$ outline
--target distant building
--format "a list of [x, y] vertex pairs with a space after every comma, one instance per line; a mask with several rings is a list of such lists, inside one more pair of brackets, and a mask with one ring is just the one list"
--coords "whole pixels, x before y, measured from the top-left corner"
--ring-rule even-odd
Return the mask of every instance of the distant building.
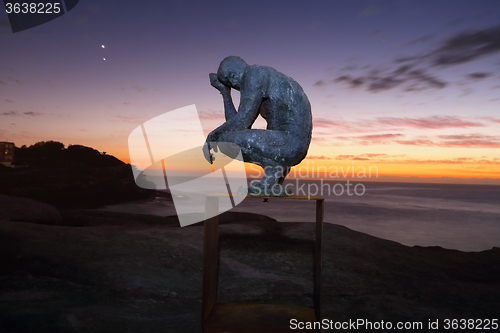
[[14, 151], [15, 147], [14, 143], [8, 142], [0, 142], [0, 164], [6, 165], [7, 166], [11, 166], [14, 160]]

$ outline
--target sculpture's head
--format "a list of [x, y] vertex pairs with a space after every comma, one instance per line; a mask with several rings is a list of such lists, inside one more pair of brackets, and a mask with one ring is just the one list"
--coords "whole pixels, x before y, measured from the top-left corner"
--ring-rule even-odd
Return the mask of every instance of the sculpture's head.
[[225, 85], [233, 88], [240, 91], [240, 86], [242, 79], [244, 73], [248, 66], [248, 65], [244, 60], [237, 56], [228, 56], [220, 63], [217, 74], [218, 79]]

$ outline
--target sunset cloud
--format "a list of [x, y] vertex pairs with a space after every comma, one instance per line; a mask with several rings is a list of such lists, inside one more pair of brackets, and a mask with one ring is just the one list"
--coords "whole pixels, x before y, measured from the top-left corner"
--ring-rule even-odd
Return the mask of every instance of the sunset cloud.
[[431, 129], [454, 128], [481, 127], [484, 127], [484, 125], [480, 123], [468, 121], [463, 120], [457, 117], [451, 116], [429, 116], [431, 117], [409, 118], [403, 118], [385, 117], [377, 118], [377, 121], [381, 124], [385, 124], [393, 126], [397, 126], [410, 127], [422, 129]]
[[350, 141], [356, 144], [363, 145], [389, 144], [393, 142], [397, 139], [404, 138], [404, 134], [374, 134], [376, 135], [353, 136], [346, 137], [342, 136], [335, 137], [335, 139], [346, 141]]
[[[350, 88], [355, 88], [363, 86], [369, 91], [374, 93], [389, 90], [398, 87], [402, 87], [406, 91], [420, 91], [428, 89], [442, 89], [449, 84], [429, 74], [423, 68], [413, 68], [416, 66], [412, 65], [403, 65], [392, 70], [378, 69], [374, 69], [363, 75], [351, 76], [353, 75], [342, 75], [329, 82], [334, 83], [343, 83], [348, 84]], [[327, 84], [323, 80], [319, 80], [314, 86], [323, 86]]]
[[314, 128], [324, 128], [333, 129], [335, 128], [343, 130], [345, 132], [357, 132], [364, 131], [369, 128], [374, 128], [375, 124], [370, 120], [350, 121], [352, 122], [341, 120], [333, 120], [325, 118], [314, 118], [313, 121]]
[[23, 115], [30, 116], [39, 116], [43, 114], [44, 113], [35, 112], [31, 112], [31, 111], [29, 112], [23, 112]]
[[335, 146], [348, 146], [349, 142], [348, 141], [342, 142], [338, 140], [337, 139], [336, 141], [337, 137], [321, 137], [313, 136], [311, 140], [312, 143], [319, 146], [330, 146], [328, 147]]
[[327, 85], [327, 83], [323, 80], [319, 80], [312, 86], [318, 87], [322, 87]]
[[[402, 134], [397, 133], [395, 134], [381, 134], [357, 136], [337, 136], [332, 139], [343, 142], [344, 144], [359, 145], [380, 145], [395, 144], [415, 146], [434, 147], [443, 147], [480, 148], [500, 148], [500, 136], [493, 136], [478, 134], [446, 135], [440, 135], [432, 137], [422, 136], [411, 138], [407, 138]], [[360, 156], [357, 157], [366, 158], [377, 157], [375, 156]]]
[[334, 159], [339, 160], [371, 160], [375, 158], [381, 158], [389, 156], [390, 155], [384, 154], [360, 154], [356, 155], [339, 155]]
[[389, 164], [422, 165], [460, 165], [470, 169], [479, 169], [483, 168], [490, 169], [493, 167], [500, 166], [500, 158], [487, 158], [485, 155], [479, 158], [475, 157], [460, 157], [445, 159], [422, 159], [410, 158], [405, 154], [398, 155], [380, 154], [368, 154], [346, 155], [337, 155], [334, 160], [341, 161], [369, 161], [384, 164]]
[[425, 146], [432, 147], [450, 147], [473, 148], [500, 148], [500, 136], [491, 136], [479, 134], [465, 134], [463, 135], [445, 135], [437, 136], [436, 140], [427, 139], [407, 140], [395, 140], [394, 142], [405, 145]]
[[439, 138], [445, 140], [439, 144], [442, 146], [451, 147], [470, 147], [479, 148], [477, 147], [486, 148], [500, 148], [500, 136], [491, 136], [479, 134], [468, 134], [464, 135], [444, 135], [438, 136]]
[[215, 110], [209, 109], [211, 110], [201, 111], [199, 113], [199, 118], [202, 120], [215, 120], [223, 122], [225, 122], [225, 118], [224, 111], [220, 110]]
[[[416, 92], [446, 88], [450, 84], [436, 76], [436, 68], [443, 68], [473, 61], [500, 52], [500, 25], [485, 29], [473, 31], [462, 31], [440, 42], [438, 46], [423, 54], [412, 56], [399, 57], [394, 60], [389, 69], [384, 66], [377, 66], [369, 71], [353, 74], [360, 66], [351, 66], [347, 74], [345, 68], [339, 71], [339, 76], [332, 80], [319, 79], [313, 86], [324, 87], [328, 84], [346, 84], [351, 89], [363, 88], [372, 93], [376, 93], [399, 88], [407, 92]], [[477, 72], [466, 75], [467, 79], [475, 81], [487, 78], [494, 74], [486, 72]], [[405, 46], [409, 47], [415, 44], [429, 42], [435, 35], [426, 35], [409, 41]]]
[[365, 156], [369, 158], [378, 158], [390, 156], [391, 155], [386, 154], [382, 154], [370, 153], [366, 153], [368, 154], [363, 154], [363, 156]]
[[424, 43], [429, 41], [435, 38], [435, 34], [428, 34], [430, 35], [425, 35], [421, 37], [414, 39], [408, 42], [405, 46], [409, 46], [414, 45], [420, 43]]
[[460, 64], [472, 61], [485, 56], [491, 55], [500, 51], [500, 24], [493, 27], [481, 30], [473, 31], [465, 31], [455, 34], [454, 36], [443, 41], [439, 47], [425, 54], [418, 56], [403, 57], [395, 60], [397, 62], [408, 62], [425, 61], [429, 62], [431, 66], [447, 66]]
[[23, 113], [13, 110], [9, 111], [8, 111], [0, 113], [0, 116], [40, 116], [44, 114], [39, 112], [34, 112], [28, 111], [30, 112], [21, 112]]
[[433, 60], [433, 65], [437, 66], [454, 65], [472, 61], [482, 57], [496, 53], [500, 51], [500, 24], [491, 28], [472, 32], [462, 32], [449, 39], [440, 47], [429, 55]]
[[123, 122], [137, 124], [141, 124], [147, 120], [148, 118], [148, 116], [144, 115], [139, 116], [135, 115], [128, 115], [130, 116], [124, 115], [118, 115], [116, 116], [115, 116], [118, 120]]
[[500, 124], [500, 118], [490, 117], [482, 117], [480, 118], [491, 122]]
[[0, 116], [17, 116], [20, 114], [16, 111], [5, 111], [7, 112], [0, 113]]
[[490, 73], [482, 72], [477, 72], [475, 73], [471, 73], [467, 75], [467, 78], [471, 79], [476, 80], [484, 79], [492, 76], [494, 74]]
[[321, 160], [330, 160], [332, 159], [323, 155], [321, 156], [307, 156], [306, 159]]
[[10, 76], [8, 76], [8, 79], [11, 81], [15, 82], [19, 84], [23, 84], [21, 81]]
[[423, 139], [414, 139], [412, 140], [396, 140], [395, 142], [403, 145], [407, 145], [424, 146], [428, 146], [430, 147], [439, 146], [431, 140]]
[[493, 166], [500, 165], [500, 161], [496, 158], [492, 159], [479, 159], [472, 157], [457, 157], [459, 158], [445, 159], [399, 159], [385, 161], [384, 163], [395, 164], [418, 164], [422, 165], [439, 164], [448, 164], [471, 165], [482, 165]]
[[[339, 130], [345, 133], [354, 133], [365, 132], [368, 130], [388, 130], [396, 128], [402, 128], [433, 129], [456, 128], [485, 127], [485, 125], [481, 123], [462, 119], [462, 118], [454, 116], [439, 116], [435, 116], [408, 118], [410, 117], [380, 117], [373, 119], [360, 120], [354, 121], [336, 120], [332, 120], [325, 118], [314, 118], [314, 128], [327, 128], [334, 131]], [[496, 118], [480, 118], [487, 120], [496, 122]]]

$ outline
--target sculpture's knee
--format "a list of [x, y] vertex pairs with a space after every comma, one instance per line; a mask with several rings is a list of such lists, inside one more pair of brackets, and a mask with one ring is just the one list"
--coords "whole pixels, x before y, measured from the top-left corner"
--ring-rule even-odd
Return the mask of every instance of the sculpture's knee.
[[241, 147], [237, 144], [232, 142], [222, 141], [221, 141], [217, 143], [217, 145], [218, 149], [224, 154], [234, 159], [238, 159], [238, 158], [242, 152], [241, 151]]
[[241, 152], [244, 162], [253, 162], [253, 158], [256, 154], [255, 149], [252, 144], [251, 134], [245, 131], [239, 131], [237, 132], [229, 132], [225, 133], [219, 137], [219, 143], [220, 151], [226, 155], [232, 158], [237, 158], [237, 155]]

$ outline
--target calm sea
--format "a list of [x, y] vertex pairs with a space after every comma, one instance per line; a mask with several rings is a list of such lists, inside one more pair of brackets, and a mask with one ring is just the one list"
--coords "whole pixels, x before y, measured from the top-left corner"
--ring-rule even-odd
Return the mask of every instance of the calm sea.
[[[306, 195], [322, 195], [325, 199], [325, 222], [339, 224], [354, 230], [407, 245], [434, 246], [465, 251], [481, 251], [500, 246], [500, 185], [472, 185], [374, 182], [350, 182], [349, 187], [345, 181], [297, 180], [292, 179], [285, 181], [295, 193]], [[315, 222], [315, 202], [271, 199], [267, 203], [260, 199], [246, 199], [232, 210], [239, 212], [249, 212], [267, 215], [281, 222]], [[158, 199], [151, 202], [141, 202], [110, 206], [106, 210], [161, 215], [166, 216], [175, 214], [175, 209], [171, 202]]]

